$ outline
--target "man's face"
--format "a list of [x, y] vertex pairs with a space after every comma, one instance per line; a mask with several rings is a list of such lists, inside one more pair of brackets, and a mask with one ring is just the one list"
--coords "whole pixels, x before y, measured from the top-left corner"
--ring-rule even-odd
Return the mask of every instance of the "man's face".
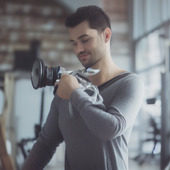
[[87, 68], [95, 66], [101, 59], [103, 57], [104, 51], [104, 40], [102, 32], [100, 35], [95, 29], [91, 29], [87, 21], [83, 21], [83, 22], [76, 26], [72, 28], [69, 28], [69, 32], [70, 42], [72, 43], [73, 47], [73, 49], [79, 60], [84, 67]]

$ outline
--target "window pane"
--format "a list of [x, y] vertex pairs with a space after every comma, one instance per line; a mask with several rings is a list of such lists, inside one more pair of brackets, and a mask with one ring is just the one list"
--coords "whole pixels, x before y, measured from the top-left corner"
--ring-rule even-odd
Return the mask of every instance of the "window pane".
[[162, 44], [160, 42], [160, 38], [159, 31], [158, 31], [151, 34], [147, 37], [142, 39], [137, 45], [136, 52], [136, 70], [139, 71], [146, 69], [153, 66], [161, 63], [162, 62], [163, 62], [165, 56], [163, 54], [162, 56], [162, 51], [164, 51], [164, 44], [162, 48]]

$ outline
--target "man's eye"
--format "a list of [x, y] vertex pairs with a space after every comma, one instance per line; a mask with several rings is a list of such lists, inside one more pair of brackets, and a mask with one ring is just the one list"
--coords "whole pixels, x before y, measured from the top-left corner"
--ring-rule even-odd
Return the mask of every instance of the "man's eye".
[[89, 39], [85, 39], [81, 41], [84, 42], [82, 43], [88, 42]]
[[78, 44], [75, 42], [73, 42], [72, 45], [75, 46]]

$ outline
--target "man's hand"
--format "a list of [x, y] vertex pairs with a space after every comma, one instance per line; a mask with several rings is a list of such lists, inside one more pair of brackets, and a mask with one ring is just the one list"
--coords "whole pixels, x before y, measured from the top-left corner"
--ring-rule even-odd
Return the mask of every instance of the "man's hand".
[[69, 100], [72, 92], [76, 89], [80, 87], [78, 82], [76, 78], [74, 76], [65, 74], [63, 75], [62, 76], [59, 82], [56, 83], [56, 86], [58, 83], [57, 94], [60, 98]]

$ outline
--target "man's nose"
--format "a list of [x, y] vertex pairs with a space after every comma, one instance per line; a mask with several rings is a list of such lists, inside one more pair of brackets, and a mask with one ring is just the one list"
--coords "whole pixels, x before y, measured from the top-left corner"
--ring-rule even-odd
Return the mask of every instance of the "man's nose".
[[83, 44], [79, 43], [77, 45], [77, 51], [78, 55], [79, 53], [84, 51], [84, 47]]

